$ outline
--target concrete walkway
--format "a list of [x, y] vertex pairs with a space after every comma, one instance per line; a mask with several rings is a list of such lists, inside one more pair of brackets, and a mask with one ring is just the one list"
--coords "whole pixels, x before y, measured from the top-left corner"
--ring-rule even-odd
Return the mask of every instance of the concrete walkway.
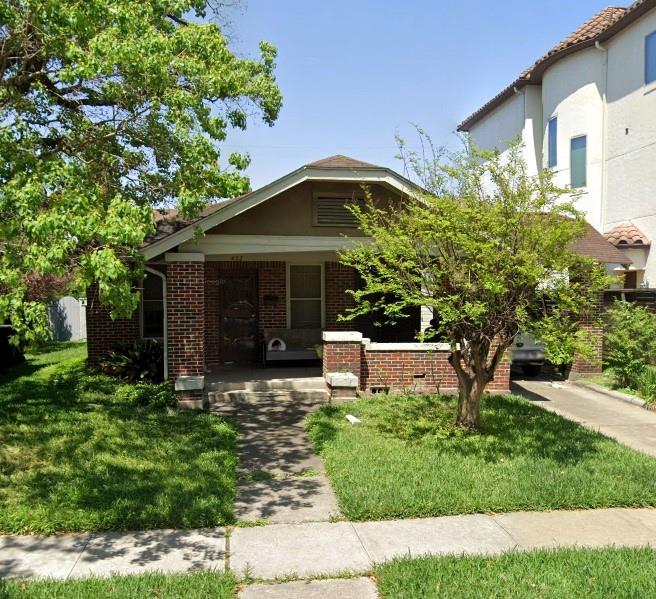
[[238, 402], [232, 405], [215, 405], [211, 409], [233, 419], [238, 429], [239, 478], [235, 506], [235, 514], [240, 520], [251, 521], [265, 520], [269, 523], [292, 523], [326, 521], [339, 514], [337, 500], [325, 472], [322, 460], [315, 453], [305, 428], [305, 420], [309, 412], [325, 401], [325, 393], [316, 393], [304, 391], [294, 392], [282, 390], [262, 393], [248, 393], [250, 400]]
[[546, 409], [617, 440], [619, 442], [639, 451], [656, 457], [656, 412], [608, 396], [590, 389], [560, 382], [556, 383], [538, 380], [518, 380], [513, 383], [512, 391], [527, 398]]
[[51, 577], [60, 579], [117, 573], [137, 573], [156, 570], [173, 572], [203, 569], [229, 569], [236, 575], [267, 579], [288, 576], [307, 578], [319, 575], [337, 575], [347, 571], [357, 574], [368, 573], [374, 564], [399, 556], [430, 554], [496, 554], [507, 551], [562, 546], [656, 546], [656, 509], [600, 509], [582, 511], [522, 512], [494, 515], [481, 514], [434, 518], [373, 522], [322, 522], [299, 524], [284, 524], [230, 530], [160, 531], [121, 534], [69, 535], [42, 538], [10, 536], [0, 538], [0, 576], [24, 578]]

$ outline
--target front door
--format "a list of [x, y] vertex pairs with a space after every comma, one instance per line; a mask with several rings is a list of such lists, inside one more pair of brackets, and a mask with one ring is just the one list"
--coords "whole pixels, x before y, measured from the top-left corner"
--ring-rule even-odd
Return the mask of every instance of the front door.
[[244, 274], [231, 274], [223, 276], [219, 281], [220, 289], [219, 315], [221, 348], [222, 361], [226, 363], [251, 363], [256, 359], [257, 351], [257, 276], [253, 272]]

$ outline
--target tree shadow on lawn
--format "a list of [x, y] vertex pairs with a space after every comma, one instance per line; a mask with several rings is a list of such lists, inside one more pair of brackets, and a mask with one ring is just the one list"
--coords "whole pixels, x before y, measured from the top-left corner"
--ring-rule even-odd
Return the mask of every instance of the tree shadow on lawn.
[[[478, 432], [466, 433], [453, 428], [457, 398], [449, 396], [387, 398], [376, 407], [372, 414], [376, 422], [375, 428], [383, 434], [409, 444], [430, 444], [440, 451], [480, 459], [486, 462], [491, 462], [522, 457], [554, 461], [562, 465], [575, 464], [587, 459], [600, 452], [603, 444], [609, 442], [605, 437], [558, 416], [547, 412], [520, 399], [506, 396], [487, 396], [482, 400], [481, 427]], [[322, 420], [319, 438], [325, 444], [335, 435], [330, 423]]]
[[193, 527], [221, 525], [232, 521], [236, 466], [234, 429], [219, 417], [204, 413], [137, 407], [113, 398], [118, 382], [104, 376], [89, 373], [81, 363], [47, 378], [34, 377], [13, 382], [0, 402], [0, 529], [6, 532], [51, 532], [62, 531], [145, 529], [164, 527]]

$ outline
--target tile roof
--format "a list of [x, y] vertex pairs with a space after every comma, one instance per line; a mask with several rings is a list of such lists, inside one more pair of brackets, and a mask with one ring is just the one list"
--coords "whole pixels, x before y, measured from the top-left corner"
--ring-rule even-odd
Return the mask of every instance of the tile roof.
[[586, 231], [582, 238], [574, 244], [573, 249], [576, 252], [599, 262], [607, 263], [626, 264], [632, 263], [632, 261], [613, 245], [600, 233], [591, 225], [586, 222]]
[[614, 245], [619, 247], [638, 246], [650, 246], [650, 241], [641, 230], [631, 223], [622, 223], [604, 234], [604, 238]]
[[338, 154], [330, 157], [324, 158], [306, 165], [307, 167], [318, 168], [382, 168], [382, 167], [369, 163], [348, 157], [348, 156]]
[[561, 58], [571, 53], [592, 45], [596, 42], [610, 37], [642, 15], [656, 6], [656, 0], [638, 0], [627, 8], [623, 7], [608, 7], [602, 10], [553, 47], [530, 67], [524, 71], [508, 86], [464, 120], [458, 126], [458, 131], [467, 131], [474, 124], [514, 94], [515, 89], [531, 84], [539, 84], [543, 73], [546, 68]]

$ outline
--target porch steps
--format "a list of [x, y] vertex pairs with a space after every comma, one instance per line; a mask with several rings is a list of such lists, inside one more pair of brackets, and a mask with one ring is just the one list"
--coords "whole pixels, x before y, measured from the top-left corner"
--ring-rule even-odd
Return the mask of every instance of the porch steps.
[[237, 382], [212, 382], [206, 387], [207, 398], [209, 406], [220, 405], [235, 405], [247, 403], [265, 403], [269, 402], [280, 403], [288, 401], [296, 403], [309, 403], [314, 404], [327, 402], [329, 398], [328, 390], [323, 378], [317, 376], [316, 378], [294, 379], [283, 379]]

